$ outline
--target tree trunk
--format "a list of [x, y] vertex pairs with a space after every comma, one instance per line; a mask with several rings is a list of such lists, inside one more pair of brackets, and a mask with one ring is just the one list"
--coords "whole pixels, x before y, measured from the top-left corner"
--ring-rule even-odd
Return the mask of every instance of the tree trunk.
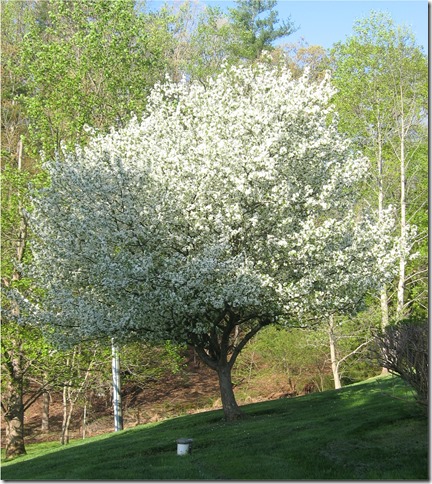
[[330, 316], [329, 323], [329, 341], [330, 345], [331, 363], [335, 389], [339, 389], [342, 387], [339, 374], [339, 367], [336, 356], [336, 340], [334, 332], [334, 323], [333, 316]]
[[85, 402], [83, 412], [83, 416], [82, 433], [82, 438], [85, 439], [86, 435], [87, 417], [87, 402]]
[[[380, 297], [381, 305], [381, 329], [383, 332], [388, 325], [389, 325], [388, 304], [387, 288], [384, 286], [381, 291]], [[389, 373], [388, 369], [384, 367], [382, 367], [381, 372], [382, 375], [388, 375]]]
[[240, 409], [236, 401], [233, 389], [231, 378], [231, 368], [229, 364], [218, 366], [217, 371], [219, 379], [219, 383], [222, 403], [226, 421], [232, 421], [237, 420], [243, 417], [243, 413]]
[[41, 432], [48, 432], [49, 430], [49, 413], [50, 397], [49, 392], [45, 392], [43, 393], [42, 406], [41, 428]]
[[[378, 158], [377, 156], [378, 164], [378, 210], [380, 221], [383, 217], [384, 203], [383, 171], [382, 143], [381, 130], [381, 126], [379, 123], [378, 148]], [[387, 289], [386, 285], [382, 287], [380, 294], [381, 318], [381, 329], [383, 332], [389, 324], [389, 310]], [[388, 370], [382, 366], [382, 375], [388, 374]]]
[[63, 390], [63, 419], [62, 424], [61, 445], [65, 445], [69, 443], [69, 432], [71, 420], [75, 402], [71, 398], [69, 389], [65, 386]]
[[69, 406], [69, 409], [63, 435], [62, 436], [62, 444], [68, 444], [69, 442], [69, 433], [72, 414], [74, 408], [74, 404], [72, 401]]
[[[71, 417], [73, 409], [73, 403], [71, 398], [72, 384], [72, 378], [63, 384], [63, 417], [62, 421], [61, 442], [62, 445], [65, 445], [69, 443], [69, 429]], [[75, 348], [73, 352], [72, 358], [68, 357], [66, 359], [66, 366], [70, 369], [71, 375], [74, 365], [76, 350]]]
[[267, 317], [265, 322], [259, 322], [254, 326], [238, 341], [239, 332], [234, 332], [237, 339], [236, 345], [232, 345], [233, 338], [231, 333], [243, 322], [248, 322], [253, 318], [247, 317], [243, 320], [229, 308], [226, 313], [220, 318], [220, 323], [225, 322], [225, 327], [220, 331], [222, 325], [218, 325], [211, 332], [203, 337], [192, 335], [190, 343], [195, 349], [201, 360], [208, 366], [217, 372], [219, 379], [219, 384], [222, 404], [226, 421], [232, 421], [237, 420], [243, 417], [244, 415], [237, 403], [235, 397], [231, 377], [231, 372], [234, 364], [239, 354], [247, 343], [265, 324], [269, 324]]
[[[406, 210], [406, 190], [405, 155], [405, 145], [404, 141], [405, 131], [403, 112], [402, 112], [401, 120], [400, 161], [400, 235], [402, 247], [399, 264], [399, 277], [397, 295], [397, 305], [396, 316], [397, 320], [403, 319], [405, 282], [406, 257], [407, 233]], [[401, 101], [402, 111], [403, 111], [403, 101]]]
[[[26, 454], [24, 442], [24, 376], [23, 351], [22, 342], [18, 339], [15, 343], [15, 349], [9, 365], [8, 364], [10, 381], [8, 385], [8, 403], [5, 407], [2, 403], [2, 407], [5, 411], [6, 431], [6, 445], [5, 454], [7, 459], [16, 457]], [[27, 232], [27, 221], [21, 215], [19, 230], [17, 235], [15, 261], [17, 266], [23, 261], [24, 253], [26, 248]], [[20, 138], [18, 145], [18, 170], [21, 171], [22, 157], [22, 139]], [[12, 280], [17, 282], [21, 277], [21, 273], [16, 269], [12, 275]], [[15, 303], [12, 307], [12, 313], [19, 316], [19, 308]], [[22, 215], [22, 206], [20, 201], [18, 205], [18, 211]]]
[[[381, 130], [381, 125], [379, 122], [378, 127], [378, 134], [377, 161], [378, 183], [378, 215], [380, 220], [382, 220], [384, 211], [384, 200], [383, 167], [384, 163], [383, 156], [383, 144]], [[381, 310], [381, 328], [383, 331], [389, 323], [389, 316], [388, 301], [387, 288], [384, 286], [381, 290], [380, 296]]]
[[61, 440], [61, 444], [65, 446], [66, 441], [66, 437], [67, 431], [66, 427], [67, 423], [67, 414], [68, 416], [67, 409], [67, 388], [65, 384], [63, 387], [63, 416], [62, 423]]
[[16, 354], [11, 357], [10, 361], [7, 365], [9, 372], [9, 380], [7, 384], [7, 388], [2, 397], [2, 407], [6, 424], [6, 443], [5, 454], [7, 459], [14, 458], [26, 454], [24, 439], [24, 374], [22, 354], [22, 344], [18, 339], [16, 350]]
[[388, 300], [387, 289], [385, 285], [381, 290], [380, 296], [381, 308], [381, 329], [383, 330], [387, 327], [389, 323], [388, 304]]
[[13, 401], [9, 401], [8, 409], [5, 414], [6, 428], [6, 446], [5, 453], [6, 459], [11, 459], [26, 454], [24, 442], [24, 407], [22, 398], [22, 394], [19, 391], [13, 394]]

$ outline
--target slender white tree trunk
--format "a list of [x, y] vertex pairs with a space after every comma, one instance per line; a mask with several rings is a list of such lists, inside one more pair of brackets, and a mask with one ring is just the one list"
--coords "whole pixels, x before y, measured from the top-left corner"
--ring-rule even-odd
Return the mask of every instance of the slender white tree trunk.
[[83, 413], [83, 417], [82, 434], [82, 438], [85, 439], [86, 435], [87, 417], [87, 400], [84, 405]]
[[[405, 132], [404, 115], [402, 111], [401, 115], [400, 150], [400, 228], [401, 250], [399, 265], [399, 277], [397, 295], [397, 303], [396, 316], [398, 320], [403, 319], [405, 282], [406, 262], [407, 227], [406, 216], [406, 178], [405, 155]], [[403, 111], [402, 98], [401, 100], [401, 107]]]
[[64, 383], [63, 388], [62, 396], [63, 410], [62, 428], [61, 435], [61, 444], [64, 445], [66, 444], [67, 436], [67, 426], [66, 428], [67, 422], [68, 411], [67, 406], [68, 399], [67, 392], [67, 385], [65, 384]]
[[334, 331], [334, 320], [333, 315], [330, 315], [329, 320], [329, 328], [328, 332], [329, 336], [330, 351], [332, 371], [334, 380], [335, 389], [339, 389], [342, 387], [339, 374], [339, 367], [336, 354], [336, 337]]
[[[383, 220], [384, 200], [383, 173], [383, 159], [382, 146], [383, 144], [381, 132], [381, 127], [378, 122], [378, 132], [377, 155], [378, 186], [378, 215], [380, 220]], [[382, 287], [380, 294], [381, 316], [381, 329], [384, 329], [389, 323], [388, 297], [386, 285]]]

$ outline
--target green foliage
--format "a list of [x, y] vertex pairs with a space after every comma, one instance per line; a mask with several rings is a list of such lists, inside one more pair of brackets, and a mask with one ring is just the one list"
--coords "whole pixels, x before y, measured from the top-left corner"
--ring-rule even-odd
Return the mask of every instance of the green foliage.
[[285, 384], [293, 394], [301, 393], [305, 386], [312, 383], [314, 391], [319, 391], [332, 388], [331, 382], [329, 377], [328, 350], [327, 340], [322, 338], [323, 334], [313, 330], [293, 329], [288, 330], [280, 327], [271, 326], [262, 329], [245, 348], [239, 358], [234, 370], [234, 381], [245, 381], [249, 383], [264, 377], [271, 379], [278, 375], [283, 377]]
[[273, 51], [273, 44], [276, 40], [294, 33], [295, 29], [290, 19], [278, 23], [278, 14], [274, 9], [276, 5], [276, 0], [257, 1], [253, 0], [242, 0], [237, 2], [236, 8], [228, 9], [228, 15], [219, 8], [209, 6], [194, 15], [190, 2], [186, 2], [181, 6], [177, 15], [177, 38], [182, 58], [180, 62], [181, 68], [187, 76], [206, 82], [207, 78], [219, 73], [224, 65], [233, 65], [239, 63], [256, 61], [264, 51]]
[[185, 70], [194, 78], [203, 80], [210, 76], [214, 75], [221, 71], [223, 64], [232, 64], [238, 61], [238, 57], [232, 54], [231, 49], [232, 43], [236, 41], [234, 35], [231, 24], [227, 18], [218, 7], [207, 7], [204, 11], [199, 14], [197, 26], [191, 34], [189, 42], [190, 50], [189, 58], [185, 63]]
[[229, 12], [234, 31], [238, 40], [231, 47], [232, 51], [237, 57], [252, 60], [259, 58], [264, 49], [271, 50], [273, 41], [292, 34], [296, 30], [290, 19], [278, 23], [278, 14], [274, 9], [278, 0], [236, 0], [237, 7], [229, 10]]
[[26, 92], [20, 98], [29, 119], [31, 150], [35, 157], [41, 148], [49, 155], [60, 148], [62, 140], [69, 146], [86, 141], [88, 135], [84, 129], [86, 125], [103, 130], [124, 124], [133, 111], [140, 115], [144, 108], [148, 92], [156, 81], [163, 79], [167, 61], [164, 51], [168, 34], [165, 26], [158, 23], [157, 17], [135, 11], [133, 0], [84, 0], [78, 3], [62, 0], [48, 0], [45, 4], [46, 11], [43, 19], [38, 18], [23, 42], [21, 62], [26, 72]]
[[[28, 446], [28, 455], [10, 462], [3, 462], [2, 479], [114, 479], [146, 480], [151, 479], [222, 480], [300, 480], [427, 479], [428, 475], [428, 429], [424, 418], [418, 411], [412, 397], [407, 400], [407, 389], [397, 378], [380, 378], [342, 389], [291, 399], [285, 399], [245, 406], [246, 420], [227, 423], [223, 421], [221, 410], [172, 419], [90, 439], [72, 441], [66, 450], [55, 443]], [[194, 438], [192, 454], [182, 457], [176, 456], [176, 440], [181, 437]]]
[[[324, 321], [321, 325], [308, 329], [295, 328], [287, 329], [275, 326], [265, 328], [245, 347], [234, 368], [234, 381], [240, 383], [243, 393], [262, 379], [281, 378], [282, 386], [288, 387], [290, 392], [296, 394], [305, 391], [321, 391], [335, 388], [331, 371], [328, 329]], [[338, 361], [342, 360], [339, 370], [342, 381], [345, 385], [361, 381], [378, 374], [381, 370], [376, 362], [367, 357], [369, 346], [365, 343], [372, 338], [372, 332], [379, 324], [379, 318], [371, 303], [370, 308], [350, 317], [346, 316], [337, 318], [334, 333]]]
[[401, 95], [398, 87], [402, 90], [407, 103], [411, 103], [414, 97], [420, 111], [427, 107], [426, 101], [427, 75], [427, 60], [420, 48], [416, 46], [414, 37], [410, 31], [394, 24], [391, 18], [386, 13], [372, 12], [369, 17], [355, 22], [353, 36], [349, 37], [345, 43], [337, 43], [331, 52], [333, 72], [333, 81], [338, 90], [335, 100], [341, 119], [341, 129], [354, 137], [360, 148], [366, 149], [366, 155], [376, 158], [376, 145], [380, 141], [384, 144], [386, 161], [384, 179], [393, 179], [396, 162], [391, 163], [391, 159], [395, 157], [392, 147], [391, 139], [396, 134], [398, 113], [395, 98]]
[[417, 148], [414, 161], [408, 166], [408, 174], [407, 195], [408, 201], [407, 206], [407, 210], [409, 214], [409, 222], [417, 227], [419, 235], [413, 248], [414, 258], [408, 262], [407, 269], [408, 277], [406, 283], [406, 296], [408, 301], [411, 301], [410, 312], [411, 319], [419, 320], [427, 318], [428, 314], [428, 292], [429, 240], [428, 236], [429, 230], [428, 196], [429, 186], [429, 167], [427, 134], [424, 132], [424, 140]]
[[[2, 284], [9, 287], [13, 283], [20, 284], [24, 283], [12, 274], [18, 270], [17, 264], [22, 263], [27, 263], [31, 256], [30, 252], [25, 250], [23, 256], [17, 261], [17, 246], [18, 242], [27, 243], [27, 230], [21, 226], [25, 221], [25, 211], [29, 206], [29, 187], [42, 187], [46, 180], [46, 176], [44, 173], [34, 174], [26, 170], [22, 170], [14, 166], [10, 163], [6, 163], [0, 175], [1, 187], [1, 204], [2, 210], [1, 237], [2, 241], [1, 248], [1, 255], [2, 265], [1, 269], [2, 279]], [[25, 234], [19, 234], [24, 230]], [[24, 237], [21, 242], [20, 237]]]
[[182, 355], [184, 347], [175, 344], [170, 341], [167, 341], [160, 345], [156, 345], [144, 342], [136, 342], [128, 343], [121, 347], [120, 352], [120, 362], [121, 370], [124, 375], [123, 381], [142, 387], [149, 385], [152, 381], [160, 379], [171, 374], [175, 374], [182, 371], [184, 364], [184, 359]]
[[22, 148], [23, 138], [27, 132], [27, 123], [21, 106], [17, 101], [17, 97], [25, 92], [25, 74], [20, 65], [20, 54], [22, 42], [33, 19], [32, 12], [34, 3], [30, 0], [26, 2], [14, 0], [2, 1], [1, 8], [1, 39], [2, 53], [1, 85], [2, 93], [1, 126], [1, 150], [2, 168], [7, 164], [14, 166], [20, 165], [25, 166], [25, 152]]
[[[334, 83], [338, 90], [334, 100], [340, 115], [340, 128], [354, 139], [358, 147], [370, 160], [369, 180], [364, 189], [365, 200], [381, 209], [391, 204], [397, 209], [399, 222], [397, 228], [404, 244], [409, 223], [418, 227], [417, 236], [410, 253], [419, 252], [420, 256], [410, 261], [407, 256], [401, 254], [401, 263], [406, 265], [406, 275], [400, 274], [399, 289], [404, 282], [405, 294], [398, 293], [396, 316], [402, 311], [425, 318], [427, 312], [426, 287], [427, 262], [425, 255], [427, 251], [427, 180], [426, 159], [427, 133], [426, 129], [428, 105], [427, 96], [428, 76], [427, 57], [420, 47], [416, 45], [415, 37], [409, 29], [395, 24], [387, 13], [372, 12], [369, 16], [356, 22], [353, 35], [344, 42], [337, 43], [331, 52]], [[396, 307], [396, 303], [391, 301], [390, 308]]]

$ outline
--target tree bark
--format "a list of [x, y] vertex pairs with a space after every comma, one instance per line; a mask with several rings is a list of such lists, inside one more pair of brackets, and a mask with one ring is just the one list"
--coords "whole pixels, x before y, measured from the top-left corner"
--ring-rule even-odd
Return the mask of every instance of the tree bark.
[[[200, 335], [191, 334], [189, 343], [194, 347], [201, 360], [208, 366], [217, 372], [219, 380], [219, 384], [222, 404], [226, 421], [238, 420], [244, 416], [237, 403], [235, 398], [231, 376], [233, 366], [238, 356], [248, 342], [262, 327], [271, 322], [268, 317], [260, 319], [255, 315], [247, 315], [242, 317], [237, 314], [227, 305], [227, 309], [220, 317], [215, 325], [213, 330], [206, 334]], [[240, 338], [239, 335], [239, 326], [244, 323], [250, 323], [255, 320], [255, 325], [248, 328], [248, 332]]]
[[72, 411], [73, 411], [73, 403], [71, 398], [72, 376], [72, 372], [74, 367], [74, 363], [76, 350], [75, 348], [72, 355], [72, 358], [68, 357], [66, 359], [66, 366], [70, 369], [71, 377], [69, 381], [64, 382], [63, 389], [63, 417], [62, 421], [61, 442], [62, 445], [65, 445], [69, 443], [69, 429]]
[[[6, 424], [6, 457], [7, 459], [26, 454], [24, 439], [24, 378], [23, 347], [21, 342], [18, 337], [15, 346], [14, 355], [12, 355], [8, 366], [10, 381], [8, 384], [8, 402], [7, 407], [3, 405], [4, 413]], [[19, 230], [17, 235], [15, 261], [20, 264], [23, 260], [27, 239], [27, 222], [22, 213], [21, 201], [18, 205], [18, 210], [21, 215]], [[18, 144], [18, 170], [21, 171], [23, 146], [21, 137]], [[16, 269], [11, 276], [12, 281], [18, 281], [21, 277], [21, 273]], [[15, 304], [11, 310], [17, 317], [19, 314], [19, 307]]]
[[221, 396], [222, 404], [224, 412], [225, 418], [228, 421], [232, 421], [237, 420], [243, 417], [243, 413], [237, 403], [235, 397], [231, 377], [231, 366], [228, 364], [221, 364], [217, 369], [219, 380], [219, 384]]
[[61, 444], [64, 445], [68, 442], [66, 442], [67, 436], [67, 426], [66, 428], [67, 422], [67, 414], [68, 416], [67, 407], [67, 388], [65, 384], [63, 387], [63, 402], [62, 400], [63, 406], [63, 414], [62, 423], [61, 440]]
[[331, 359], [331, 363], [335, 389], [339, 389], [342, 387], [340, 378], [339, 373], [339, 366], [337, 361], [336, 352], [336, 338], [334, 332], [334, 322], [332, 314], [329, 320], [329, 332], [328, 330], [329, 337], [330, 349]]
[[17, 388], [14, 384], [14, 388], [10, 390], [11, 399], [9, 400], [8, 408], [4, 415], [6, 424], [6, 444], [5, 453], [6, 459], [11, 459], [26, 454], [24, 442], [24, 410], [22, 389]]
[[406, 256], [405, 254], [407, 242], [406, 201], [406, 185], [405, 152], [405, 129], [403, 107], [403, 99], [401, 99], [401, 111], [400, 146], [400, 235], [402, 247], [399, 264], [399, 277], [397, 295], [397, 303], [396, 316], [397, 320], [403, 319], [405, 282]]
[[50, 395], [48, 391], [44, 391], [42, 395], [42, 407], [41, 428], [41, 432], [48, 432], [49, 430], [49, 417], [50, 399]]
[[[381, 124], [379, 121], [378, 124], [377, 156], [378, 187], [378, 215], [380, 220], [382, 220], [384, 211], [384, 197], [383, 168], [384, 164], [383, 155], [383, 143], [381, 129]], [[387, 289], [385, 285], [381, 290], [380, 294], [381, 314], [381, 329], [384, 330], [389, 323], [389, 315], [388, 300]]]
[[7, 368], [9, 375], [6, 392], [2, 394], [2, 407], [6, 424], [6, 443], [5, 454], [7, 459], [14, 458], [26, 454], [24, 439], [24, 412], [25, 408], [24, 401], [24, 376], [25, 372], [22, 353], [23, 354], [22, 343], [18, 338], [13, 342], [17, 343], [12, 355], [2, 355], [3, 359], [6, 359], [5, 366]]
[[71, 420], [75, 402], [71, 397], [71, 386], [67, 387], [66, 384], [63, 389], [63, 416], [62, 425], [61, 444], [65, 445], [69, 443], [69, 433]]

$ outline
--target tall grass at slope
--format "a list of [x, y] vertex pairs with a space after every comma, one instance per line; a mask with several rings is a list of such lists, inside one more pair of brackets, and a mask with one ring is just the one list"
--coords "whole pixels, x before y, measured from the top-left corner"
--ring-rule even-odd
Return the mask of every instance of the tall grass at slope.
[[[158, 480], [192, 479], [196, 480], [235, 479], [274, 480], [301, 479], [406, 479], [411, 480], [428, 479], [428, 422], [405, 385], [394, 376], [370, 380], [335, 391], [329, 391], [291, 399], [284, 399], [243, 406], [247, 418], [231, 423], [225, 422], [221, 410], [180, 417], [86, 440], [75, 440], [66, 448], [54, 443], [28, 445], [28, 455], [3, 464], [1, 477], [5, 480], [91, 480], [95, 479]], [[194, 438], [191, 455], [176, 456], [176, 440], [181, 437]]]

